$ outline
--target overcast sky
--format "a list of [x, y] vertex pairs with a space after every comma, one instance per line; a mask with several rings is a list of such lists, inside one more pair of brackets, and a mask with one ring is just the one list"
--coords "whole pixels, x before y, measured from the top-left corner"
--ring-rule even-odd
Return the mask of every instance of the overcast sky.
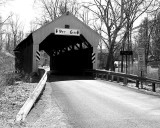
[[[17, 15], [19, 16], [20, 20], [24, 26], [24, 30], [27, 31], [30, 29], [30, 22], [37, 16], [39, 12], [33, 5], [34, 0], [14, 0], [1, 7], [0, 8], [0, 12], [1, 12], [0, 14], [2, 17], [4, 21], [11, 12], [12, 12]], [[135, 26], [139, 25], [141, 19], [138, 20], [140, 21], [137, 21]], [[84, 0], [85, 2], [89, 0]]]
[[28, 30], [29, 24], [30, 26], [30, 21], [34, 19], [34, 18], [37, 14], [36, 10], [33, 8], [33, 4], [34, 0], [14, 0], [10, 2], [9, 2], [3, 6], [1, 8], [1, 12], [0, 14], [2, 17], [4, 21], [10, 14], [12, 12], [18, 16], [19, 16], [20, 20], [24, 26], [25, 28], [23, 29]]

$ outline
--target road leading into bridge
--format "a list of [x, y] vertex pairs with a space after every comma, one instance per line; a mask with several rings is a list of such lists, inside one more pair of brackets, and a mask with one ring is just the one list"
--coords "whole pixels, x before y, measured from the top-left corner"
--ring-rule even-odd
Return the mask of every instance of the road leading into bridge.
[[67, 115], [69, 122], [74, 128], [160, 128], [160, 97], [153, 96], [141, 93], [137, 90], [121, 86], [115, 83], [108, 82], [97, 80], [68, 80], [70, 79], [61, 81], [51, 82], [52, 90], [52, 97], [57, 103], [60, 108], [63, 112], [63, 113]]

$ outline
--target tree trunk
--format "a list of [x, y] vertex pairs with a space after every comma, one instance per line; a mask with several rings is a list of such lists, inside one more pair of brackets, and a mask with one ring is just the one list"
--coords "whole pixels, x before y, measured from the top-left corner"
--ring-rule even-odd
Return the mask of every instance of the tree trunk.
[[110, 51], [107, 58], [106, 68], [104, 69], [109, 70], [110, 68], [111, 63], [110, 65], [110, 63], [112, 58], [111, 55]]
[[107, 59], [106, 68], [105, 69], [107, 70], [112, 69], [110, 70], [114, 71], [114, 59], [113, 50], [113, 46], [111, 46], [110, 50], [109, 48], [109, 53]]
[[115, 68], [114, 63], [114, 49], [115, 43], [117, 36], [118, 31], [119, 33], [120, 28], [119, 27], [117, 28], [116, 29], [114, 33], [112, 40], [110, 36], [109, 43], [110, 44], [109, 53], [107, 59], [106, 68], [104, 69], [109, 70], [110, 68], [113, 72]]
[[4, 42], [2, 42], [2, 47], [1, 51], [3, 52], [6, 51], [6, 43]]
[[114, 57], [112, 53], [110, 53], [107, 58], [106, 68], [104, 69], [108, 70], [115, 71], [114, 61]]

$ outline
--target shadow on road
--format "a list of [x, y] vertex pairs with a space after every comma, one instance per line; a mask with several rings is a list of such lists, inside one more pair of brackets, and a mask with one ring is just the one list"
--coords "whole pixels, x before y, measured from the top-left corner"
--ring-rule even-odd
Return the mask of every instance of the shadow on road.
[[77, 80], [93, 80], [93, 77], [89, 76], [79, 75], [63, 75], [57, 74], [59, 75], [55, 74], [51, 74], [48, 79], [47, 81], [50, 82], [62, 81], [66, 81]]

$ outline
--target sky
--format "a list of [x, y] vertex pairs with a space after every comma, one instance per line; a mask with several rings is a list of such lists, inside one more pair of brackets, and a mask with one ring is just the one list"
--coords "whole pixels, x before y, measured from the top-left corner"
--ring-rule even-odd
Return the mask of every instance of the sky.
[[[0, 7], [0, 13], [1, 11], [0, 15], [1, 15], [3, 20], [5, 20], [10, 14], [12, 12], [19, 17], [20, 20], [24, 26], [24, 30], [25, 32], [29, 31], [30, 27], [30, 22], [34, 20], [34, 19], [38, 14], [39, 13], [37, 8], [34, 7], [34, 0], [11, 0], [11, 1], [4, 5]], [[141, 20], [140, 18], [139, 21], [137, 21], [135, 26], [138, 26]], [[87, 1], [89, 0], [85, 0], [85, 2]]]
[[34, 0], [14, 0], [12, 1], [11, 1], [2, 6], [0, 10], [1, 13], [0, 14], [1, 15], [3, 20], [5, 20], [11, 13], [11, 12], [18, 16], [20, 21], [24, 26], [24, 30], [27, 31], [29, 30], [30, 24], [31, 21], [35, 19], [33, 18], [36, 17], [37, 13], [35, 7], [34, 9], [33, 4]]

